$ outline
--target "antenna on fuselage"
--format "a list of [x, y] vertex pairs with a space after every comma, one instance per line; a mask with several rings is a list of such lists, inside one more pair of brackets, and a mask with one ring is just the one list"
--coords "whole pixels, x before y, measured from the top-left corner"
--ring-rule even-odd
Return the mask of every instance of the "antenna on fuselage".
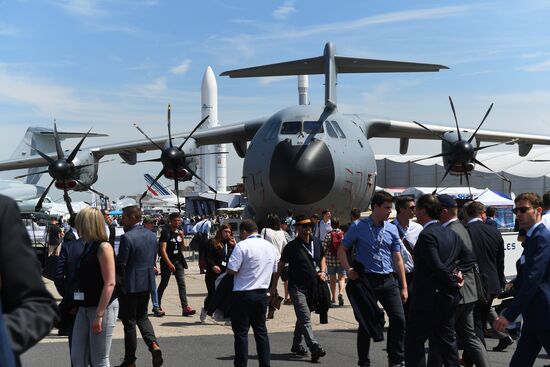
[[406, 62], [369, 59], [336, 56], [335, 46], [329, 42], [325, 45], [323, 56], [241, 69], [227, 71], [220, 74], [222, 76], [228, 76], [232, 78], [277, 76], [325, 74], [325, 107], [332, 110], [336, 109], [337, 105], [336, 91], [337, 79], [337, 73], [375, 73], [398, 72], [436, 72], [442, 69], [448, 69], [448, 67], [442, 65]]

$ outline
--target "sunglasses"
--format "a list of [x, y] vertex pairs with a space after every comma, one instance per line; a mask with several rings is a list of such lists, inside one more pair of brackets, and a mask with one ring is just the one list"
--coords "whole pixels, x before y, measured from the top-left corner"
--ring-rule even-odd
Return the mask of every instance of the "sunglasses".
[[518, 212], [522, 214], [524, 214], [532, 207], [516, 207], [512, 209], [512, 211], [514, 214], [518, 214]]

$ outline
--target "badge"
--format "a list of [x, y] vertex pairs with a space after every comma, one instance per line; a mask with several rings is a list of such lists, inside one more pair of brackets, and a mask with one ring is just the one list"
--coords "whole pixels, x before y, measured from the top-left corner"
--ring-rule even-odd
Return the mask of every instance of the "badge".
[[523, 264], [525, 263], [525, 257], [523, 254], [520, 258], [520, 264], [524, 265]]
[[175, 247], [173, 253], [176, 254], [180, 253], [179, 252], [179, 250], [176, 246], [176, 249]]
[[378, 255], [374, 255], [373, 258], [373, 259], [377, 261], [381, 261], [382, 260], [381, 256], [377, 254]]
[[318, 266], [316, 266], [316, 272], [320, 272], [320, 267]]
[[221, 264], [221, 266], [226, 267], [227, 266], [227, 262], [226, 261], [222, 261]]
[[84, 298], [84, 293], [82, 292], [75, 291], [73, 297], [74, 300], [77, 301], [84, 301], [85, 297]]

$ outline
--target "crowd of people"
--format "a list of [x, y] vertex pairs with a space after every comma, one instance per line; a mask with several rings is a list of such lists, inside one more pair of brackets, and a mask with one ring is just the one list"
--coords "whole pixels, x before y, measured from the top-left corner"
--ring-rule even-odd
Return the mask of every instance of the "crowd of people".
[[[261, 230], [253, 220], [243, 220], [238, 228], [240, 241], [235, 240], [232, 228], [226, 224], [217, 225], [209, 218], [202, 218], [189, 227], [194, 234], [191, 244], [199, 251], [199, 264], [207, 292], [200, 313], [201, 323], [218, 311], [230, 322], [234, 334], [235, 366], [246, 366], [248, 359], [248, 330], [252, 327], [257, 346], [259, 366], [269, 366], [271, 354], [266, 320], [274, 317], [281, 303], [293, 305], [296, 321], [290, 351], [297, 356], [310, 356], [311, 362], [318, 362], [331, 350], [315, 337], [311, 320], [311, 312], [321, 313], [321, 323], [326, 322], [328, 308], [343, 306], [346, 294], [358, 323], [357, 356], [359, 366], [371, 366], [370, 344], [384, 340], [385, 314], [388, 319], [386, 349], [389, 366], [491, 366], [484, 340], [489, 325], [500, 339], [494, 351], [502, 351], [515, 342], [506, 329], [522, 315], [523, 326], [510, 366], [532, 366], [541, 348], [550, 349], [550, 192], [542, 197], [527, 192], [516, 197], [514, 210], [519, 228], [525, 234], [523, 256], [518, 260], [518, 277], [508, 284], [504, 275], [504, 243], [495, 223], [488, 220], [486, 207], [478, 201], [467, 202], [460, 210], [454, 198], [448, 195], [422, 195], [416, 201], [411, 197], [395, 197], [381, 190], [373, 195], [369, 216], [362, 218], [359, 209], [352, 209], [345, 225], [327, 209], [319, 216], [288, 213], [285, 218], [270, 214]], [[154, 316], [163, 317], [162, 299], [172, 274], [176, 279], [183, 316], [192, 316], [196, 312], [187, 301], [185, 278], [184, 234], [180, 214], [171, 214], [157, 236], [155, 219], [142, 215], [139, 207], [132, 205], [123, 209], [120, 221], [125, 230], [115, 255], [113, 221], [108, 212], [88, 207], [70, 219], [60, 251], [54, 282], [61, 296], [59, 333], [68, 336], [72, 366], [109, 366], [111, 342], [117, 318], [122, 321], [124, 328], [124, 353], [120, 367], [136, 366], [137, 326], [150, 352], [153, 367], [163, 365], [163, 355], [148, 314], [150, 299]], [[41, 287], [37, 287], [37, 307], [48, 308], [36, 322], [36, 332], [26, 337], [17, 329], [17, 312], [5, 292], [15, 292], [5, 278], [2, 264], [2, 306], [15, 357], [40, 339], [52, 327], [57, 315], [51, 296]], [[503, 291], [515, 293], [514, 299], [499, 316], [492, 303]], [[279, 280], [284, 281], [284, 298], [278, 295]], [[395, 206], [396, 216], [390, 223], [389, 218]], [[155, 277], [160, 272], [160, 282], [157, 288]], [[430, 347], [426, 356], [426, 341]]]

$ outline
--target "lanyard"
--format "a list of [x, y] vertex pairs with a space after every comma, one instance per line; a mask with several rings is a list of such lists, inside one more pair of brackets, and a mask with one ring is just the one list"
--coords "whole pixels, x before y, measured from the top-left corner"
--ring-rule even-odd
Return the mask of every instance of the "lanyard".
[[372, 219], [368, 219], [367, 222], [369, 229], [374, 240], [374, 241], [376, 252], [379, 252], [382, 246], [383, 241], [384, 239], [384, 235], [386, 227], [386, 223], [384, 220], [382, 228], [379, 230], [377, 235], [375, 235], [375, 232], [371, 225]]
[[302, 245], [306, 251], [310, 256], [312, 260], [314, 268], [315, 267], [317, 267], [316, 262], [314, 256], [314, 245], [313, 240], [310, 240], [310, 242], [309, 249], [302, 241]]

